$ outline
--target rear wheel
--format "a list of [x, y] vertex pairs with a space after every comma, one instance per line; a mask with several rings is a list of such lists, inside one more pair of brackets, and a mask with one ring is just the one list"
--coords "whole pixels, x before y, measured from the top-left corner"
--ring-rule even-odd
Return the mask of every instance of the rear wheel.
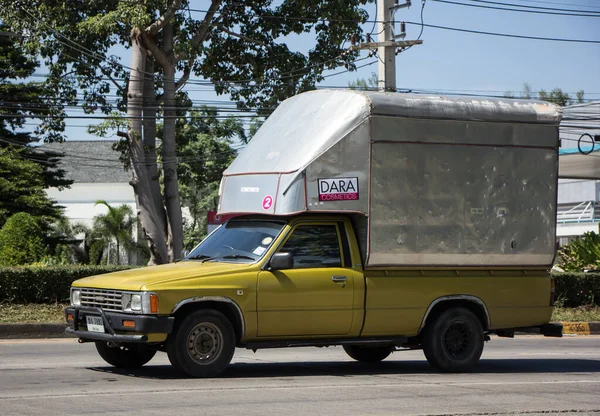
[[107, 363], [119, 368], [138, 368], [149, 362], [153, 358], [157, 351], [144, 344], [123, 344], [119, 345], [103, 341], [96, 341], [95, 344], [99, 354]]
[[193, 313], [185, 318], [167, 340], [167, 353], [170, 361], [174, 368], [193, 377], [213, 377], [219, 375], [231, 361], [235, 348], [235, 336], [233, 327], [229, 320], [220, 312], [213, 310], [201, 310]]
[[368, 363], [372, 364], [377, 363], [381, 361], [390, 355], [394, 348], [390, 346], [373, 346], [351, 345], [344, 345], [343, 347], [346, 353], [352, 358], [357, 361], [364, 363]]
[[431, 365], [438, 370], [444, 372], [470, 372], [478, 362], [482, 353], [484, 344], [484, 335], [481, 322], [469, 309], [458, 307], [443, 311], [433, 322], [427, 324], [424, 330], [423, 343], [424, 354]]

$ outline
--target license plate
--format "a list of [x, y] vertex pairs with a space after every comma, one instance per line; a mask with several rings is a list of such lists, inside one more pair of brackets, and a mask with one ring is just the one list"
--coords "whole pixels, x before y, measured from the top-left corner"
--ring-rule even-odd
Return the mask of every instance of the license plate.
[[87, 327], [88, 331], [95, 332], [99, 332], [104, 333], [104, 326], [102, 317], [96, 316], [86, 316], [87, 323]]

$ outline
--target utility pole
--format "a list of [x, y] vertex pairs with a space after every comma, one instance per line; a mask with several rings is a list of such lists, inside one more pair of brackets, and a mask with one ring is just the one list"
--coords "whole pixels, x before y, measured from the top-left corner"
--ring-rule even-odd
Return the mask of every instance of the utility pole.
[[395, 57], [397, 48], [404, 48], [415, 45], [422, 44], [422, 40], [416, 40], [408, 41], [404, 40], [406, 35], [404, 22], [400, 22], [400, 33], [394, 34], [395, 14], [398, 9], [410, 7], [411, 1], [407, 0], [402, 4], [398, 4], [398, 0], [378, 0], [377, 5], [377, 10], [379, 34], [377, 42], [371, 42], [369, 34], [367, 37], [367, 42], [352, 46], [353, 50], [364, 49], [377, 49], [377, 53], [379, 58], [378, 75], [378, 86], [380, 90], [391, 91], [396, 92], [396, 70]]

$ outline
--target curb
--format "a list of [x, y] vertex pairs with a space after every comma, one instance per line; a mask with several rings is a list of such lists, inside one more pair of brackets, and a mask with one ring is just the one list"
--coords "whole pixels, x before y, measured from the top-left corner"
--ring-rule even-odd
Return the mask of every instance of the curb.
[[0, 339], [36, 338], [66, 338], [70, 336], [65, 334], [65, 328], [67, 328], [67, 323], [63, 324], [0, 324]]
[[[65, 334], [65, 330], [68, 324], [0, 324], [0, 339], [39, 338], [73, 338]], [[600, 322], [557, 322], [563, 326], [563, 335], [600, 335]]]
[[600, 335], [600, 322], [560, 322], [563, 326], [563, 335]]

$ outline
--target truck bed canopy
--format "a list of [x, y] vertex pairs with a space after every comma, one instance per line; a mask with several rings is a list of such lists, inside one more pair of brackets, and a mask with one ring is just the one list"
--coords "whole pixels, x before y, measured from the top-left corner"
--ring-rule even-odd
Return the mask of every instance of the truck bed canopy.
[[219, 214], [263, 214], [290, 215], [308, 211], [353, 213], [367, 219], [357, 229], [365, 263], [370, 266], [397, 264], [408, 265], [550, 265], [554, 254], [559, 109], [552, 104], [527, 100], [489, 99], [339, 90], [320, 90], [298, 95], [283, 102], [267, 120], [248, 145], [225, 172], [221, 187]]
[[555, 107], [542, 102], [462, 97], [455, 98], [438, 96], [345, 90], [319, 90], [301, 94], [284, 101], [264, 123], [248, 145], [224, 173], [225, 176], [253, 173], [282, 173], [295, 172], [305, 167], [337, 142], [347, 137], [348, 133], [370, 116], [394, 116], [439, 119], [446, 119], [557, 124], [559, 115]]

